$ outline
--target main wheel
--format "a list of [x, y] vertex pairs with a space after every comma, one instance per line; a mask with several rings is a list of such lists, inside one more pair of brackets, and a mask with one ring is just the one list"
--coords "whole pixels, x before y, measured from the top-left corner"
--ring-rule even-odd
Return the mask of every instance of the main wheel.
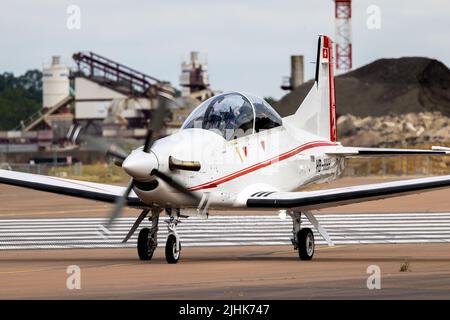
[[142, 260], [151, 260], [155, 249], [154, 240], [154, 239], [150, 237], [150, 229], [148, 228], [144, 228], [140, 230], [138, 238], [137, 247], [138, 255], [141, 261]]
[[304, 228], [299, 231], [297, 236], [298, 242], [298, 250], [299, 256], [301, 260], [310, 260], [313, 258], [315, 246], [314, 241], [314, 236], [312, 230], [309, 228]]
[[179, 244], [179, 250], [177, 250], [177, 241], [175, 235], [171, 234], [170, 233], [167, 239], [165, 250], [165, 254], [166, 260], [169, 264], [173, 264], [177, 263], [180, 257], [181, 245], [181, 241]]

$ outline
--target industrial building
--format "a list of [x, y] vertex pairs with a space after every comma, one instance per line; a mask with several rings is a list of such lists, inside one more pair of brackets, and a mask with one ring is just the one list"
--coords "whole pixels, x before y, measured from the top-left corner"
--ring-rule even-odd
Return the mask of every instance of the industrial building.
[[144, 139], [153, 110], [158, 107], [158, 93], [173, 98], [167, 122], [166, 135], [178, 129], [193, 108], [202, 101], [214, 95], [210, 87], [207, 62], [199, 59], [199, 52], [190, 53], [190, 61], [182, 62], [180, 79], [181, 93], [168, 82], [153, 77], [93, 52], [78, 52], [72, 55], [75, 66], [71, 68], [62, 63], [59, 56], [52, 57], [51, 63], [43, 66], [43, 101], [41, 110], [29, 118], [22, 121], [15, 130], [0, 132], [0, 149], [4, 158], [17, 153], [35, 153], [44, 154], [57, 152], [61, 154], [69, 153], [76, 149], [78, 154], [82, 154], [84, 149], [89, 151], [89, 146], [82, 145], [84, 135], [108, 140], [126, 139], [139, 140]]
[[182, 97], [190, 97], [203, 101], [213, 96], [214, 94], [210, 87], [208, 71], [208, 65], [206, 60], [200, 60], [199, 56], [199, 52], [193, 51], [190, 55], [190, 61], [181, 63], [182, 72], [180, 76], [180, 85], [182, 88]]

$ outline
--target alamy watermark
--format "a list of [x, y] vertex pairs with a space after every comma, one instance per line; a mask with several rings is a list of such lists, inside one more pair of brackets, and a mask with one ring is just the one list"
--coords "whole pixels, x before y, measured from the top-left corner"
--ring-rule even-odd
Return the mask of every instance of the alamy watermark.
[[367, 16], [366, 25], [369, 30], [377, 30], [381, 29], [381, 9], [379, 6], [375, 5], [369, 5], [366, 10]]
[[66, 21], [66, 25], [67, 29], [72, 30], [80, 30], [81, 28], [81, 10], [79, 6], [77, 5], [69, 5], [66, 10], [66, 12], [68, 16]]
[[81, 270], [79, 266], [75, 265], [71, 265], [67, 267], [66, 272], [69, 275], [66, 281], [66, 286], [68, 290], [80, 290], [81, 288]]
[[366, 284], [368, 289], [371, 290], [377, 290], [381, 289], [381, 270], [379, 266], [377, 265], [371, 265], [367, 267], [366, 273], [370, 275], [367, 279]]

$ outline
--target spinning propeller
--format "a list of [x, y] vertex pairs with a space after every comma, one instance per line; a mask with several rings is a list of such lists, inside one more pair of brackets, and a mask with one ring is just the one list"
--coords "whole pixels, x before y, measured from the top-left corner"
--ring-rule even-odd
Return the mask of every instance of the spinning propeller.
[[[155, 111], [149, 124], [144, 145], [142, 150], [137, 150], [129, 155], [118, 148], [113, 146], [109, 148], [106, 153], [116, 159], [115, 163], [123, 168], [132, 178], [122, 195], [116, 199], [114, 207], [105, 226], [108, 230], [114, 221], [122, 212], [124, 207], [127, 203], [128, 197], [132, 190], [136, 182], [145, 183], [150, 176], [157, 177], [169, 185], [176, 190], [193, 199], [199, 200], [195, 194], [188, 190], [180, 183], [177, 180], [158, 170], [158, 161], [155, 155], [150, 151], [153, 144], [160, 135], [159, 134], [164, 126], [164, 121], [166, 116], [168, 100], [173, 100], [163, 93], [159, 93], [158, 100], [158, 107]], [[177, 160], [169, 157], [169, 166], [171, 170], [175, 169], [196, 171], [200, 170], [200, 163], [196, 162], [184, 161]], [[148, 171], [149, 165], [153, 168]]]

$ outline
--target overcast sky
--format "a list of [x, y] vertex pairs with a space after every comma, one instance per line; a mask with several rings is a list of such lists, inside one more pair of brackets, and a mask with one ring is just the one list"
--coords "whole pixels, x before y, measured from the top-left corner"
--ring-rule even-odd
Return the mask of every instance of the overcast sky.
[[[279, 88], [282, 76], [290, 74], [290, 54], [304, 54], [306, 78], [313, 78], [316, 43], [316, 34], [323, 33], [334, 36], [334, 2], [330, 0], [224, 1], [205, 0], [195, 1], [178, 0], [164, 1], [112, 0], [106, 1], [58, 0], [20, 0], [10, 1], [0, 0], [1, 7], [0, 14], [0, 72], [8, 71], [20, 74], [29, 69], [42, 67], [43, 62], [49, 62], [52, 55], [59, 54], [66, 63], [73, 64], [71, 56], [76, 51], [93, 51], [158, 78], [171, 81], [177, 87], [181, 61], [188, 57], [190, 50], [198, 50], [208, 59], [212, 88], [220, 90], [242, 90], [264, 96], [270, 95], [279, 98], [285, 93]], [[423, 56], [435, 58], [450, 66], [450, 0], [409, 1], [377, 0], [354, 0], [352, 30], [355, 68], [379, 58], [409, 56]], [[77, 5], [81, 10], [81, 29], [69, 30], [66, 25], [69, 15], [66, 11], [69, 5]], [[381, 10], [381, 29], [371, 29], [367, 28], [367, 8], [371, 5], [377, 5]]]

